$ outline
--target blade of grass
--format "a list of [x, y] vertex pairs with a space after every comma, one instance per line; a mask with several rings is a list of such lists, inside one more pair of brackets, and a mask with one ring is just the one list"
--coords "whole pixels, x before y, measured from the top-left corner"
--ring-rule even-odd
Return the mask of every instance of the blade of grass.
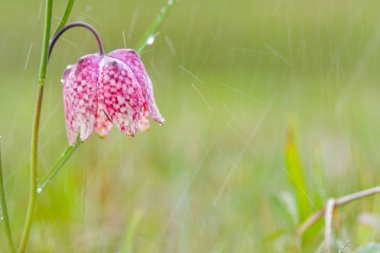
[[144, 211], [141, 209], [136, 209], [133, 214], [131, 220], [130, 224], [126, 230], [124, 242], [120, 251], [120, 253], [131, 253], [133, 248], [133, 239], [137, 229], [144, 215]]
[[60, 158], [55, 164], [49, 172], [47, 176], [43, 179], [38, 189], [39, 192], [41, 192], [51, 181], [57, 174], [62, 167], [76, 150], [80, 145], [81, 143], [79, 138], [77, 138], [77, 140], [76, 145], [67, 147], [65, 151], [63, 153]]
[[286, 225], [286, 229], [289, 231], [294, 231], [297, 227], [299, 222], [298, 219], [297, 214], [298, 216], [296, 202], [293, 195], [287, 192], [282, 192], [275, 195], [272, 195], [271, 198], [275, 211], [277, 211], [281, 217], [281, 221]]
[[151, 25], [137, 44], [136, 49], [136, 51], [139, 55], [149, 43], [151, 45], [154, 40], [154, 36], [155, 36], [158, 30], [161, 25], [165, 20], [169, 14], [171, 9], [175, 3], [177, 1], [175, 0], [168, 0], [165, 6], [161, 8], [160, 12], [157, 16], [155, 20]]
[[69, 17], [71, 13], [73, 5], [74, 5], [75, 0], [68, 0], [66, 8], [63, 15], [57, 28], [56, 29], [55, 33], [57, 32], [66, 24]]
[[323, 167], [321, 154], [320, 153], [320, 149], [317, 147], [315, 150], [313, 169], [312, 168], [313, 174], [313, 182], [314, 196], [313, 200], [315, 205], [319, 208], [323, 207], [324, 204], [327, 199], [327, 193], [326, 191], [327, 187], [326, 180], [325, 171]]
[[286, 146], [285, 150], [286, 168], [288, 177], [294, 188], [296, 196], [299, 221], [303, 221], [307, 218], [311, 211], [311, 201], [309, 197], [310, 195], [306, 186], [306, 181], [303, 172], [300, 160], [295, 146], [294, 139], [294, 127], [292, 126], [288, 129]]
[[0, 195], [1, 215], [2, 213], [1, 219], [4, 226], [4, 228], [8, 243], [10, 250], [12, 253], [16, 252], [14, 242], [12, 235], [11, 229], [6, 200], [4, 182], [2, 169], [1, 150], [1, 146], [0, 149]]

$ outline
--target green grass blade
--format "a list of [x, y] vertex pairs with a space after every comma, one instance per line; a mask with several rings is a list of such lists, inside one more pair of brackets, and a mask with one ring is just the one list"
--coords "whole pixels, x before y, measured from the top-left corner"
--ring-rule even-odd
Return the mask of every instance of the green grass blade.
[[321, 153], [319, 148], [318, 147], [315, 149], [314, 162], [312, 170], [313, 174], [313, 182], [314, 196], [313, 201], [315, 205], [318, 209], [322, 208], [327, 200], [327, 185], [326, 180], [325, 171], [323, 166]]
[[75, 145], [74, 146], [70, 146], [65, 150], [60, 158], [52, 168], [49, 172], [48, 174], [42, 181], [39, 188], [39, 191], [42, 191], [51, 181], [57, 174], [62, 167], [76, 150], [79, 146], [81, 143], [78, 137]]
[[151, 40], [153, 39], [162, 23], [163, 23], [169, 14], [171, 9], [175, 3], [177, 1], [175, 0], [168, 0], [165, 6], [161, 8], [161, 10], [155, 20], [143, 36], [139, 42], [136, 47], [136, 52], [140, 54], [148, 44], [150, 44]]
[[71, 13], [75, 0], [68, 0], [66, 8], [63, 15], [57, 28], [56, 29], [55, 34], [58, 31], [66, 24], [69, 17]]
[[294, 128], [290, 127], [288, 130], [286, 146], [285, 150], [286, 168], [288, 177], [290, 181], [294, 188], [296, 196], [299, 221], [301, 222], [306, 219], [311, 212], [311, 204], [310, 195], [307, 190], [305, 177], [304, 177], [302, 168], [301, 163], [299, 159], [298, 153], [295, 146], [294, 137]]
[[280, 218], [280, 221], [284, 224], [287, 231], [288, 233], [289, 231], [293, 232], [298, 226], [299, 221], [298, 220], [298, 216], [296, 201], [293, 195], [287, 192], [282, 192], [275, 195], [272, 195], [271, 198], [272, 204], [273, 202], [274, 210], [279, 214]]
[[0, 195], [1, 215], [2, 224], [3, 222], [5, 232], [9, 246], [10, 250], [12, 253], [16, 252], [14, 242], [12, 235], [11, 229], [6, 200], [4, 182], [2, 169], [1, 152], [1, 146], [0, 148]]
[[133, 239], [137, 229], [144, 215], [144, 211], [141, 209], [136, 209], [133, 214], [131, 220], [130, 224], [126, 230], [125, 237], [120, 253], [131, 253], [133, 248]]

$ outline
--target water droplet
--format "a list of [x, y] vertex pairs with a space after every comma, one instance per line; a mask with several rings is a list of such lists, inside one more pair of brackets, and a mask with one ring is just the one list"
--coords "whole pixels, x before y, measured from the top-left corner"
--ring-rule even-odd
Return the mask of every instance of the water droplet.
[[37, 194], [40, 194], [42, 192], [42, 188], [38, 187], [37, 190]]
[[152, 45], [153, 44], [155, 40], [155, 36], [153, 35], [149, 37], [148, 36], [147, 43], [146, 41], [147, 45]]

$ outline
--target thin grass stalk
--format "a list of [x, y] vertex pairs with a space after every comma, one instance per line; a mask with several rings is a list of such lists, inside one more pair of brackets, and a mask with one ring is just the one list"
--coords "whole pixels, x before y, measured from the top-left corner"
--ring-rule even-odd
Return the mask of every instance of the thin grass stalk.
[[5, 191], [3, 173], [2, 167], [1, 152], [1, 146], [0, 149], [0, 199], [1, 215], [1, 220], [4, 226], [4, 229], [10, 251], [10, 252], [15, 253], [16, 251], [12, 234], [11, 230], [10, 219], [8, 213]]

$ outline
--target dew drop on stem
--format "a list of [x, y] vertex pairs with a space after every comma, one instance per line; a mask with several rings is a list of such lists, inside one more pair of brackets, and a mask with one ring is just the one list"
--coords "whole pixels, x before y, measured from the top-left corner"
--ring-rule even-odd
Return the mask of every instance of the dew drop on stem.
[[146, 40], [147, 45], [152, 45], [153, 44], [155, 40], [155, 36], [153, 35], [149, 37], [148, 36], [147, 42]]

